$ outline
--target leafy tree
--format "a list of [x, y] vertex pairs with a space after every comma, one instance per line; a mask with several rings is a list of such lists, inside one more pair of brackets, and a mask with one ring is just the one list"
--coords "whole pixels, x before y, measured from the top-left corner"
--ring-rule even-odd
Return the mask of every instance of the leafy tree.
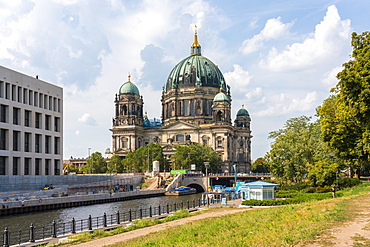
[[337, 77], [339, 81], [335, 88], [331, 91], [335, 94], [330, 96], [317, 111], [322, 125], [323, 135], [324, 140], [333, 148], [335, 155], [341, 158], [354, 170], [358, 171], [365, 169], [369, 169], [370, 149], [370, 69], [370, 32], [365, 32], [359, 35], [356, 33], [352, 33], [352, 47], [353, 45], [352, 59], [343, 65], [344, 69], [338, 73]]
[[282, 129], [275, 131], [269, 133], [269, 138], [275, 139], [271, 146], [271, 150], [266, 154], [265, 158], [272, 174], [276, 177], [286, 181], [298, 182], [303, 180], [307, 174], [306, 165], [309, 163], [313, 163], [313, 158], [312, 151], [308, 145], [308, 141], [311, 125], [311, 117], [302, 116], [300, 117], [292, 118], [287, 121]]
[[106, 162], [101, 153], [99, 152], [94, 152], [96, 153], [92, 153], [90, 157], [86, 160], [87, 165], [82, 166], [81, 169], [84, 173], [88, 174], [89, 173], [105, 173], [107, 170]]
[[147, 146], [141, 147], [132, 152], [130, 152], [122, 162], [126, 170], [130, 172], [137, 172], [152, 171], [152, 161], [159, 161], [160, 165], [160, 170], [163, 171], [167, 166], [167, 160], [163, 157], [163, 153], [162, 149], [160, 145], [155, 143], [149, 143]]
[[210, 162], [209, 166], [208, 171], [215, 172], [218, 170], [219, 165], [221, 162], [221, 157], [210, 147], [206, 145], [195, 143], [191, 143], [190, 145], [182, 146], [175, 146], [176, 151], [172, 158], [172, 169], [179, 169], [181, 168], [186, 169], [190, 169], [191, 164], [195, 164], [198, 170], [200, 169], [205, 172], [204, 162]]
[[69, 172], [74, 172], [79, 173], [79, 168], [73, 164], [69, 164], [68, 168]]
[[124, 167], [121, 158], [117, 155], [113, 155], [110, 160], [107, 166], [107, 171], [110, 173], [122, 173], [124, 171]]
[[317, 162], [313, 165], [312, 164], [308, 164], [308, 178], [313, 186], [321, 186], [330, 185], [334, 184], [337, 174], [338, 170], [338, 164], [334, 163], [333, 163], [327, 158], [328, 159], [324, 159]]
[[266, 163], [265, 159], [262, 157], [257, 158], [253, 163], [252, 166], [252, 172], [257, 173], [269, 173], [269, 168], [267, 164]]
[[[331, 149], [322, 139], [321, 130], [321, 126], [319, 121], [312, 122], [310, 117], [303, 116], [294, 118], [288, 120], [281, 130], [270, 132], [269, 137], [274, 139], [274, 141], [271, 145], [271, 150], [266, 154], [265, 159], [272, 175], [286, 182], [299, 182], [306, 178], [309, 172], [316, 172], [313, 168], [318, 164], [322, 169], [328, 169], [327, 173], [331, 173], [335, 174], [331, 168], [334, 163], [339, 164], [340, 162], [333, 157]], [[317, 162], [322, 162], [326, 159], [325, 166]], [[316, 184], [316, 180], [312, 183]]]

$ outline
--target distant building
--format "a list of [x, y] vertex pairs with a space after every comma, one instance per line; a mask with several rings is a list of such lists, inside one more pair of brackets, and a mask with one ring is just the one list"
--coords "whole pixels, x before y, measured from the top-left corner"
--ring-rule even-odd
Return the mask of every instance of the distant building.
[[34, 78], [9, 69], [4, 67], [0, 66], [0, 175], [60, 175], [62, 170], [63, 144], [63, 88], [41, 80], [37, 76]]
[[86, 160], [87, 162], [87, 158], [75, 158], [71, 156], [72, 157], [68, 160], [63, 160], [63, 163], [70, 165], [74, 165], [76, 168], [80, 169], [82, 166], [87, 165]]
[[143, 98], [135, 84], [131, 80], [130, 75], [127, 82], [122, 85], [115, 97], [115, 114], [112, 125], [112, 150], [108, 155], [117, 155], [124, 157], [131, 151], [135, 150], [152, 142], [160, 144], [163, 148], [166, 158], [170, 160], [175, 151], [174, 146], [179, 145], [185, 145], [191, 142], [204, 144], [213, 148], [220, 156], [223, 162], [219, 168], [220, 172], [233, 172], [232, 167], [236, 163], [238, 172], [249, 172], [251, 168], [251, 132], [250, 127], [251, 117], [243, 105], [238, 111], [233, 123], [231, 117], [231, 91], [217, 65], [207, 58], [201, 55], [201, 47], [198, 41], [197, 33], [195, 33], [190, 56], [179, 62], [170, 73], [163, 87], [161, 100], [162, 106], [162, 119], [149, 120], [147, 114], [143, 114]]

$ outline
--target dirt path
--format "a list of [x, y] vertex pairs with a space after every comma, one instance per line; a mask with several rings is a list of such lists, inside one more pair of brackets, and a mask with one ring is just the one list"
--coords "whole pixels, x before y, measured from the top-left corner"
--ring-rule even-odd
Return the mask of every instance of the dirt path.
[[353, 200], [348, 208], [348, 209], [354, 216], [350, 221], [345, 222], [340, 225], [329, 230], [322, 236], [316, 240], [314, 244], [305, 245], [307, 247], [312, 247], [333, 246], [337, 247], [360, 246], [370, 246], [370, 193], [367, 194]]
[[152, 232], [156, 232], [168, 229], [169, 228], [180, 225], [187, 224], [187, 223], [212, 217], [217, 217], [240, 212], [248, 210], [252, 210], [252, 208], [236, 208], [234, 209], [227, 208], [220, 210], [207, 212], [189, 217], [184, 218], [169, 222], [156, 225], [149, 227], [136, 230], [116, 235], [99, 239], [92, 241], [80, 244], [74, 245], [75, 246], [81, 247], [102, 246], [106, 246], [126, 241], [132, 239], [144, 236]]

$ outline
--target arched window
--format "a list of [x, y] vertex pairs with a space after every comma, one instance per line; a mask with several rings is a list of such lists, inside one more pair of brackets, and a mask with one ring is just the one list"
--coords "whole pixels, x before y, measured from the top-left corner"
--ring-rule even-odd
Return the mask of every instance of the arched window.
[[201, 101], [198, 100], [196, 103], [196, 115], [201, 115]]
[[121, 147], [124, 148], [128, 148], [128, 139], [126, 138], [122, 138], [121, 141]]
[[223, 115], [222, 111], [218, 111], [216, 115], [216, 121], [222, 121], [222, 115]]

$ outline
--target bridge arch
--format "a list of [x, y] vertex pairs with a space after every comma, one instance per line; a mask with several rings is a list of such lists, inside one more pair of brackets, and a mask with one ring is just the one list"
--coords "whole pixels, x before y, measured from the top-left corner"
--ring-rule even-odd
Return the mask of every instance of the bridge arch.
[[192, 183], [185, 186], [189, 187], [194, 188], [197, 190], [197, 193], [205, 192], [205, 191], [202, 185], [201, 185], [197, 183]]

